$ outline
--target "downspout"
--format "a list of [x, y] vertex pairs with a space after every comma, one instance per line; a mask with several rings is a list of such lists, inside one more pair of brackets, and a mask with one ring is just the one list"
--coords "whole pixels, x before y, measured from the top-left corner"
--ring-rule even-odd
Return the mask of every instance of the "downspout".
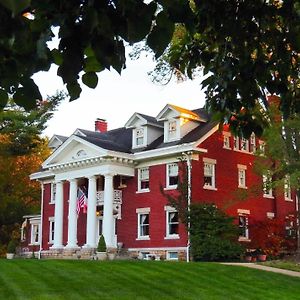
[[188, 213], [187, 230], [188, 240], [187, 238], [186, 255], [186, 262], [190, 262], [190, 226], [191, 228], [190, 219], [190, 213], [191, 195], [191, 170], [192, 168], [190, 154], [192, 153], [190, 152], [186, 153], [182, 153], [182, 155], [186, 158], [187, 164], [187, 170], [188, 174], [187, 179], [188, 183], [187, 188], [188, 186], [187, 197], [187, 209]]
[[40, 233], [40, 244], [39, 248], [38, 259], [41, 259], [42, 244], [43, 238], [43, 213], [44, 197], [44, 184], [45, 183], [41, 182], [41, 216]]

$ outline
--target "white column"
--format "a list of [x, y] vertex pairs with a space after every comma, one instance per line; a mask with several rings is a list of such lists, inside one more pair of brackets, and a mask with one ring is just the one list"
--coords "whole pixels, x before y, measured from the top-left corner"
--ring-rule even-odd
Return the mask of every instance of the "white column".
[[68, 243], [66, 247], [67, 248], [78, 248], [77, 241], [77, 209], [76, 211], [77, 204], [77, 181], [76, 179], [72, 179], [68, 181], [70, 182], [69, 194], [69, 204], [68, 225]]
[[113, 186], [113, 175], [109, 174], [107, 174], [106, 176], [105, 174], [104, 191], [104, 202], [103, 223], [103, 233], [107, 247], [114, 248], [116, 247], [114, 239], [114, 227], [113, 206], [113, 198], [114, 196], [113, 191], [114, 193]]
[[54, 234], [54, 243], [52, 247], [50, 248], [56, 249], [63, 248], [63, 197], [63, 183], [62, 181], [58, 181], [57, 183], [56, 181], [56, 185], [55, 206], [55, 213]]
[[96, 248], [96, 188], [97, 190], [96, 182], [96, 178], [95, 176], [91, 176], [90, 178], [89, 176], [88, 190], [87, 211], [87, 217], [86, 238], [86, 242], [85, 247]]

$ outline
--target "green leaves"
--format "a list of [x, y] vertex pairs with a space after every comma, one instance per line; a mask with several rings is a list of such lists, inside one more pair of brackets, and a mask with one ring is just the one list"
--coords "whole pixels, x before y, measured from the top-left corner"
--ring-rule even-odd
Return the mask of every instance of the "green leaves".
[[91, 88], [95, 88], [97, 86], [98, 82], [98, 78], [96, 74], [97, 73], [91, 72], [87, 72], [89, 73], [85, 73], [82, 77], [82, 82], [87, 86]]
[[30, 6], [31, 0], [0, 0], [0, 4], [9, 9], [13, 14], [15, 16]]
[[8, 100], [8, 96], [6, 92], [5, 91], [5, 90], [0, 89], [0, 110], [4, 108], [6, 105]]
[[162, 55], [164, 51], [170, 42], [173, 35], [173, 34], [175, 27], [174, 23], [169, 19], [167, 14], [163, 11], [158, 14], [156, 20], [156, 26], [154, 26], [152, 30], [147, 39], [147, 43], [152, 49], [155, 53], [155, 57], [157, 58]]

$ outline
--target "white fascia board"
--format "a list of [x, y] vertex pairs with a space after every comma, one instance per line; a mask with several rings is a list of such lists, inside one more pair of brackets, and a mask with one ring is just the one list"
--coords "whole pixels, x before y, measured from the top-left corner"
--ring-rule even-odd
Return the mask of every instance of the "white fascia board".
[[159, 121], [163, 121], [167, 119], [164, 117], [163, 117], [168, 110], [171, 110], [177, 113], [178, 114], [177, 118], [180, 115], [178, 111], [173, 108], [170, 104], [167, 104], [157, 116], [156, 119]]
[[77, 135], [86, 136], [78, 127], [73, 133], [72, 135]]
[[195, 143], [194, 141], [195, 145], [199, 145], [200, 144], [213, 134], [219, 129], [219, 124], [218, 124], [215, 126], [208, 132], [198, 140]]
[[107, 151], [107, 150], [103, 148], [97, 146], [79, 137], [80, 136], [71, 135], [63, 144], [42, 163], [42, 167], [46, 168], [47, 167], [48, 167], [51, 161], [56, 158], [59, 154], [63, 152], [64, 150], [71, 142], [76, 141], [85, 145], [88, 147], [89, 147], [98, 151], [104, 152], [105, 155]]
[[134, 128], [135, 126], [134, 122], [132, 122], [136, 119], [134, 118], [138, 118], [143, 122], [142, 126], [143, 125], [147, 124], [147, 120], [140, 115], [139, 113], [135, 112], [126, 123], [124, 126], [124, 127], [129, 128]]
[[172, 156], [172, 155], [184, 152], [190, 152], [188, 151], [195, 152], [202, 152], [206, 153], [208, 151], [205, 149], [201, 148], [197, 148], [195, 142], [192, 143], [184, 144], [173, 146], [157, 149], [150, 150], [143, 152], [135, 153], [134, 156], [134, 161], [138, 161], [146, 159], [167, 156]]
[[50, 177], [54, 177], [54, 173], [52, 171], [46, 170], [47, 171], [37, 172], [29, 175], [31, 181], [32, 180], [40, 180], [45, 179]]

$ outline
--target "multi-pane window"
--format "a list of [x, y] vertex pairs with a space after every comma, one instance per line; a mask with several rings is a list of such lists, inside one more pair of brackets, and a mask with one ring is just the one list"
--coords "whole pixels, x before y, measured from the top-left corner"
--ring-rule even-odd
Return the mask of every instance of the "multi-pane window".
[[31, 244], [39, 244], [39, 224], [31, 224]]
[[238, 219], [239, 223], [239, 227], [240, 237], [244, 238], [249, 239], [249, 235], [248, 222], [248, 217], [244, 215], [239, 215]]
[[177, 124], [176, 120], [173, 120], [168, 122], [168, 138], [169, 140], [174, 139], [176, 138], [177, 134]]
[[149, 167], [147, 167], [139, 169], [139, 177], [138, 190], [141, 191], [148, 191], [149, 189]]
[[238, 165], [238, 187], [242, 188], [246, 188], [246, 166]]
[[213, 163], [208, 162], [204, 162], [204, 187], [209, 188], [215, 188], [215, 164]]
[[136, 134], [135, 138], [136, 138], [135, 140], [136, 146], [143, 146], [144, 144], [144, 128], [140, 127], [141, 128], [137, 128], [135, 131], [135, 136]]
[[238, 137], [234, 137], [234, 150], [239, 150], [239, 138]]
[[55, 203], [56, 191], [56, 185], [55, 183], [51, 183], [51, 190], [50, 203]]
[[296, 228], [294, 220], [294, 216], [290, 215], [291, 216], [287, 216], [285, 222], [285, 231], [286, 237], [296, 237]]
[[272, 178], [270, 173], [266, 174], [265, 173], [262, 177], [263, 181], [263, 187], [264, 197], [273, 197], [272, 184]]
[[176, 188], [178, 183], [178, 164], [176, 163], [172, 163], [167, 165], [167, 188]]
[[55, 220], [51, 219], [49, 221], [49, 243], [53, 243], [54, 241], [54, 230], [55, 224], [54, 226], [54, 221]]
[[256, 141], [255, 134], [252, 133], [250, 137], [250, 152], [253, 153], [256, 151]]
[[287, 176], [286, 177], [284, 181], [284, 194], [285, 200], [292, 200], [291, 193], [290, 178], [291, 177]]
[[149, 213], [142, 213], [138, 214], [138, 237], [141, 238], [149, 237]]
[[261, 141], [260, 140], [259, 146], [259, 150], [261, 155], [264, 155], [265, 153], [265, 143]]
[[230, 136], [224, 134], [223, 137], [223, 148], [228, 149], [230, 149]]
[[248, 144], [248, 140], [244, 138], [242, 138], [241, 141], [241, 150], [244, 151], [248, 151], [249, 145]]
[[176, 251], [168, 251], [167, 254], [167, 260], [178, 260], [178, 252]]
[[179, 232], [178, 229], [179, 229], [179, 225], [178, 212], [174, 211], [167, 211], [167, 236], [177, 236]]

